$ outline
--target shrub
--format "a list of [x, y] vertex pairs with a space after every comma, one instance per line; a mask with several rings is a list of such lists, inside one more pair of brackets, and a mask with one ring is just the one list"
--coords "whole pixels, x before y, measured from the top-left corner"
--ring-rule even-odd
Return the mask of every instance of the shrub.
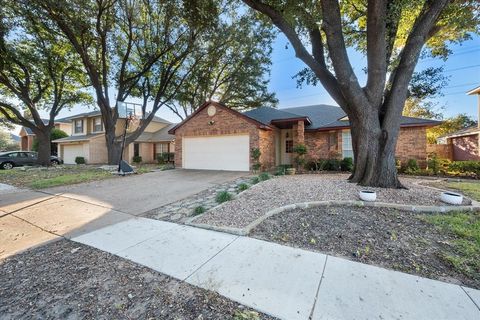
[[309, 160], [311, 161], [307, 161], [304, 168], [309, 171], [314, 171], [318, 170], [318, 162], [313, 160]]
[[142, 157], [140, 156], [133, 156], [132, 160], [134, 163], [138, 163], [142, 162]]
[[281, 165], [276, 167], [276, 171], [274, 175], [277, 176], [281, 176], [286, 174], [286, 169], [292, 166], [288, 165]]
[[412, 174], [418, 171], [419, 169], [419, 167], [416, 159], [408, 159], [408, 160], [405, 166], [403, 171], [408, 174]]
[[174, 157], [174, 153], [170, 152], [164, 152], [162, 153], [158, 153], [156, 156], [156, 157], [158, 164], [164, 164], [168, 162], [173, 162]]
[[244, 191], [248, 189], [249, 187], [249, 185], [245, 183], [239, 183], [241, 184], [237, 185], [237, 188], [238, 192]]
[[219, 203], [223, 203], [231, 200], [233, 195], [226, 191], [220, 191], [222, 192], [218, 192], [216, 196], [216, 202]]
[[260, 181], [259, 177], [253, 177], [251, 180], [251, 184], [256, 184], [260, 182]]
[[298, 168], [304, 167], [304, 166], [306, 162], [305, 157], [306, 152], [307, 154], [307, 147], [303, 144], [298, 144], [293, 148], [293, 152], [297, 154], [297, 155], [294, 160], [297, 167]]
[[199, 215], [205, 212], [206, 211], [205, 207], [201, 206], [197, 206], [194, 210], [194, 215], [196, 215], [194, 216]]
[[448, 166], [448, 171], [463, 174], [471, 175], [478, 178], [480, 177], [480, 161], [453, 161], [455, 162], [451, 162]]
[[327, 159], [323, 165], [323, 170], [332, 171], [340, 171], [341, 169], [341, 161], [338, 159]]
[[341, 161], [340, 166], [342, 171], [350, 171], [350, 173], [353, 169], [353, 159], [350, 157], [346, 157], [342, 160]]
[[85, 158], [81, 156], [77, 156], [75, 159], [75, 163], [78, 164], [85, 164], [86, 162]]
[[266, 172], [262, 172], [264, 173], [260, 173], [258, 177], [259, 179], [259, 181], [263, 181], [268, 180], [271, 178], [270, 174]]
[[261, 168], [261, 164], [259, 163], [255, 163], [252, 165], [252, 169], [255, 171], [257, 171]]

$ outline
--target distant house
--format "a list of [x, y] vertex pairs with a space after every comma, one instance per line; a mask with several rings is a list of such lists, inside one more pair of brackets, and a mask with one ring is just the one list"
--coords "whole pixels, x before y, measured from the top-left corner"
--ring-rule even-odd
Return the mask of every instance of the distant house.
[[[33, 142], [35, 137], [35, 133], [31, 129], [27, 127], [22, 127], [19, 134], [20, 138], [20, 149], [23, 151], [32, 151]], [[54, 127], [63, 131], [69, 134], [71, 130], [71, 124], [67, 117], [63, 119], [57, 119], [54, 123]], [[41, 119], [45, 123], [43, 124], [48, 124], [49, 120], [45, 119]]]
[[[254, 148], [261, 151], [260, 163], [266, 169], [281, 165], [292, 165], [295, 158], [294, 147], [299, 144], [304, 144], [308, 151], [308, 157], [319, 159], [353, 157], [353, 152], [349, 121], [341, 108], [329, 105], [316, 105], [283, 109], [263, 107], [241, 113], [216, 102], [206, 102], [184, 121], [171, 129], [170, 133], [175, 135], [175, 166], [191, 169], [200, 169], [249, 171], [253, 164], [251, 152]], [[400, 132], [395, 156], [404, 162], [410, 158], [417, 159], [423, 166], [426, 162], [427, 152], [426, 128], [440, 124], [439, 121], [408, 117], [402, 117]]]
[[[84, 157], [87, 163], [92, 164], [98, 164], [107, 163], [108, 159], [103, 122], [100, 111], [94, 111], [73, 116], [68, 118], [71, 124], [70, 136], [65, 138], [54, 140], [53, 142], [58, 144], [58, 156], [67, 164], [75, 164], [75, 157]], [[155, 162], [158, 154], [174, 152], [174, 136], [167, 132], [175, 125], [164, 119], [155, 116], [142, 134], [131, 144], [126, 148], [123, 158], [130, 162], [134, 156], [141, 156], [143, 162], [148, 163]], [[116, 129], [116, 135], [120, 136], [123, 134], [125, 119], [118, 119]]]
[[[457, 161], [464, 161], [469, 160], [480, 161], [480, 121], [477, 126], [466, 128], [450, 134], [443, 136], [438, 139], [438, 142], [448, 145], [451, 152], [451, 159]], [[480, 86], [467, 92], [468, 95], [478, 95], [478, 114], [480, 119]]]
[[10, 133], [10, 137], [12, 141], [19, 143], [20, 143], [21, 140], [20, 137], [14, 134]]

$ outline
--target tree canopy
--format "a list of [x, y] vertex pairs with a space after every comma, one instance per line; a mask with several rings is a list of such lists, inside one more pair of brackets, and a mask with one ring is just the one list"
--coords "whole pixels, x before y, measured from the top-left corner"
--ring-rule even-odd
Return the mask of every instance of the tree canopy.
[[[470, 38], [470, 33], [479, 33], [480, 2], [476, 1], [420, 0], [409, 1], [403, 0], [392, 1], [364, 0], [278, 1], [244, 0], [242, 1], [265, 16], [287, 37], [295, 52], [296, 57], [302, 60], [307, 67], [299, 75], [299, 79], [321, 84], [349, 117], [355, 166], [350, 180], [365, 185], [383, 187], [400, 187], [395, 166], [395, 152], [400, 126], [400, 121], [411, 79], [422, 50], [433, 56], [447, 57], [449, 53], [448, 45], [453, 42], [460, 42]], [[359, 83], [357, 72], [349, 59], [348, 47], [366, 55], [366, 83]]]

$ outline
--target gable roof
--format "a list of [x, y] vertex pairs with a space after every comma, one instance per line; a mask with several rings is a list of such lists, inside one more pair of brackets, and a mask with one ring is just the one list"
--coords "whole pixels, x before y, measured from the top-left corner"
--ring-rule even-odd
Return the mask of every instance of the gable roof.
[[[299, 107], [295, 107], [282, 109], [278, 109], [263, 107], [245, 112], [243, 114], [249, 117], [251, 117], [269, 126], [276, 117], [282, 117], [282, 119], [301, 119], [302, 117], [307, 119], [311, 122], [305, 125], [305, 130], [324, 130], [344, 128], [348, 128], [350, 124], [348, 120], [340, 120], [346, 117], [346, 113], [339, 107], [330, 105], [321, 104]], [[430, 126], [440, 124], [440, 121], [402, 116], [401, 122], [401, 126]]]
[[[63, 120], [67, 120], [70, 122], [75, 119], [83, 118], [87, 118], [92, 117], [101, 116], [101, 111], [97, 110], [94, 111], [82, 113], [75, 115], [62, 119]], [[157, 116], [154, 116], [152, 120], [152, 121], [157, 122], [165, 123], [167, 124], [171, 124], [171, 122], [167, 120]], [[151, 115], [147, 111], [146, 116]]]
[[[261, 129], [271, 130], [270, 124], [266, 124], [254, 118], [248, 116], [244, 114], [230, 108], [221, 103], [214, 101], [206, 101], [194, 112], [183, 121], [179, 123], [172, 128], [167, 132], [174, 135], [176, 130], [188, 122], [204, 109], [209, 106], [212, 105], [227, 111], [234, 115], [239, 116], [250, 122], [254, 124]], [[275, 110], [277, 109], [272, 109]]]
[[448, 138], [459, 137], [477, 134], [480, 134], [480, 128], [477, 126], [472, 126], [457, 131], [449, 134], [438, 137], [438, 139], [442, 139]]
[[477, 87], [473, 89], [468, 91], [467, 94], [468, 95], [479, 94], [480, 96], [480, 86]]

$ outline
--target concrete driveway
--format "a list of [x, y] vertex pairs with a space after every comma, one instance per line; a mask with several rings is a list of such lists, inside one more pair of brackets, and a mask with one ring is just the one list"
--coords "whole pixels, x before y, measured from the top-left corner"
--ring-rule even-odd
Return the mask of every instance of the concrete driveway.
[[67, 197], [92, 203], [133, 215], [138, 215], [142, 213], [182, 199], [200, 192], [208, 188], [237, 178], [248, 174], [244, 172], [215, 171], [195, 170], [186, 170], [178, 169], [150, 173], [118, 179], [114, 179], [88, 183], [71, 186], [64, 186], [43, 190], [47, 193], [60, 195]]
[[0, 194], [0, 259], [30, 248], [62, 237], [69, 238], [129, 219], [142, 213], [195, 194], [213, 186], [241, 177], [246, 173], [213, 171], [179, 170], [155, 172], [122, 178], [47, 189], [41, 191], [21, 190], [14, 192], [4, 192]]

